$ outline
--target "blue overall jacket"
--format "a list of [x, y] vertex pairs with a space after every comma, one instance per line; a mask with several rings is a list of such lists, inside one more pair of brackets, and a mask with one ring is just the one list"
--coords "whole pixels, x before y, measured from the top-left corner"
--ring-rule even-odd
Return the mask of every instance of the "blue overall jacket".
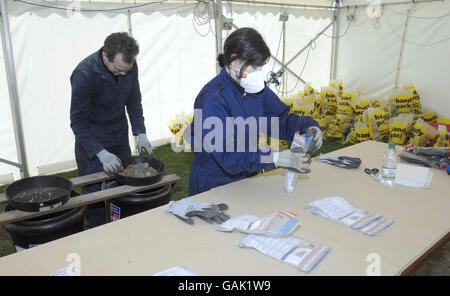
[[[261, 131], [268, 136], [276, 135], [272, 128], [273, 117], [278, 118], [279, 125], [278, 138], [282, 140], [292, 141], [296, 131], [303, 133], [309, 127], [319, 125], [312, 117], [289, 114], [290, 108], [279, 99], [275, 93], [266, 86], [262, 91], [256, 94], [247, 94], [241, 86], [231, 77], [224, 67], [218, 76], [205, 85], [197, 97], [194, 104], [194, 118], [191, 130], [186, 140], [191, 143], [195, 153], [195, 159], [191, 168], [189, 188], [189, 196], [194, 195], [222, 185], [246, 178], [261, 170], [276, 167], [272, 161], [266, 162], [271, 151], [261, 151], [255, 144], [255, 135], [247, 128], [238, 130], [236, 120], [233, 128], [234, 132], [230, 133], [231, 128], [227, 128], [227, 122], [234, 122], [230, 118], [238, 119], [241, 121], [257, 123], [257, 139]], [[218, 133], [212, 131], [222, 128], [222, 139], [216, 139], [213, 135]], [[223, 123], [214, 125], [218, 120]], [[222, 149], [211, 149], [222, 146]], [[201, 109], [201, 117], [198, 115]], [[201, 134], [201, 138], [196, 136]], [[242, 139], [245, 139], [244, 145]], [[228, 123], [228, 127], [232, 126]]]

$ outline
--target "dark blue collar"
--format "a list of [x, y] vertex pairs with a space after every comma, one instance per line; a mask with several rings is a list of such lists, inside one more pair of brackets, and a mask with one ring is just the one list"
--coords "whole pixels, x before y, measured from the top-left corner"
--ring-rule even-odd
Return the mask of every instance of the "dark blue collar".
[[102, 74], [109, 74], [109, 72], [104, 64], [102, 59], [102, 55], [103, 47], [101, 49], [96, 52], [94, 56], [93, 69], [96, 72]]
[[232, 88], [241, 94], [245, 94], [245, 91], [243, 87], [232, 77], [231, 76], [226, 70], [226, 67], [223, 67], [219, 75], [224, 83], [225, 83], [230, 86], [232, 86]]

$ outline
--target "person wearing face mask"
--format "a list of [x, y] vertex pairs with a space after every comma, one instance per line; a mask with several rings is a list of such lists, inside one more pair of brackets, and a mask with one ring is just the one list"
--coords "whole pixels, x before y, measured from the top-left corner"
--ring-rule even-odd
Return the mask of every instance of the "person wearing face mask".
[[[252, 28], [240, 28], [229, 35], [224, 44], [224, 52], [218, 56], [218, 62], [222, 69], [218, 75], [204, 86], [196, 98], [194, 105], [194, 118], [192, 124], [185, 130], [184, 137], [194, 148], [195, 156], [190, 175], [189, 190], [189, 196], [254, 175], [260, 170], [278, 167], [286, 168], [297, 173], [308, 173], [311, 159], [305, 152], [287, 150], [272, 153], [269, 149], [264, 149], [258, 146], [257, 140], [261, 132], [269, 136], [278, 136], [279, 139], [292, 141], [296, 132], [308, 134], [312, 139], [309, 151], [316, 151], [322, 146], [322, 133], [317, 122], [310, 117], [293, 114], [289, 114], [290, 108], [279, 99], [275, 93], [267, 87], [261, 69], [263, 65], [267, 63], [270, 57], [270, 51], [260, 34]], [[256, 129], [256, 138], [254, 132], [251, 128]], [[248, 123], [243, 125], [237, 122]]]
[[[123, 170], [121, 160], [131, 157], [128, 126], [126, 115], [127, 112], [132, 128], [133, 135], [138, 137], [138, 149], [146, 148], [148, 153], [152, 154], [152, 148], [146, 134], [138, 75], [138, 68], [136, 62], [136, 57], [139, 52], [139, 48], [135, 39], [124, 32], [111, 34], [105, 39], [103, 47], [80, 62], [74, 70], [70, 78], [72, 88], [70, 114], [71, 127], [75, 136], [75, 155], [79, 176], [100, 172], [114, 173]], [[103, 202], [90, 206], [90, 211], [88, 215], [90, 225], [100, 225], [104, 218]], [[101, 183], [82, 187], [84, 194], [101, 190]], [[99, 217], [92, 220], [90, 217]], [[95, 214], [95, 208], [99, 208]]]

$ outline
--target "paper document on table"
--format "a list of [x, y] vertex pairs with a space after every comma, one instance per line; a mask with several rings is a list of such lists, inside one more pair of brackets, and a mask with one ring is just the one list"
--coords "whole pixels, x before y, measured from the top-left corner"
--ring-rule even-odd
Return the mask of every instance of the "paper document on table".
[[154, 274], [152, 275], [155, 276], [199, 276], [199, 274], [194, 273], [190, 271], [183, 267], [177, 266], [165, 270]]
[[317, 214], [333, 220], [338, 220], [355, 212], [356, 208], [351, 205], [344, 197], [339, 196], [337, 197], [329, 197], [316, 200], [308, 204], [307, 208], [314, 208], [318, 211]]
[[432, 182], [433, 173], [430, 168], [415, 166], [413, 165], [399, 164], [397, 165], [395, 183], [401, 185], [414, 187], [421, 188], [428, 188]]
[[265, 255], [278, 260], [284, 263], [294, 266], [304, 272], [308, 273], [312, 272], [317, 265], [327, 256], [331, 249], [330, 247], [295, 237], [277, 238], [252, 234], [247, 236], [238, 243], [238, 247], [251, 248], [255, 249]]
[[300, 220], [295, 217], [299, 216], [296, 213], [279, 211], [267, 217], [262, 218], [260, 217], [249, 215], [243, 215], [231, 218], [220, 225], [216, 228], [219, 231], [229, 232], [236, 230], [246, 233], [259, 234], [277, 237], [290, 235], [299, 224]]
[[[380, 214], [371, 212], [367, 210], [354, 207], [342, 197], [334, 197], [330, 198], [326, 198], [314, 201], [308, 204], [307, 208], [314, 208], [313, 214], [316, 214], [336, 223], [358, 231], [370, 236], [376, 236], [384, 231], [396, 222], [395, 220], [385, 217]], [[342, 217], [338, 219], [330, 217]]]

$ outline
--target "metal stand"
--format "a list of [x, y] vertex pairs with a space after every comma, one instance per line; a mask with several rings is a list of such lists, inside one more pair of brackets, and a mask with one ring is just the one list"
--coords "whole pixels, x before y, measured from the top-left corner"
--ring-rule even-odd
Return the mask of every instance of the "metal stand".
[[27, 163], [21, 116], [20, 109], [21, 111], [17, 87], [17, 82], [15, 70], [12, 45], [9, 27], [8, 17], [6, 4], [6, 0], [0, 0], [2, 27], [1, 33], [6, 72], [9, 88], [10, 102], [15, 135], [15, 140], [19, 163], [12, 162], [1, 158], [0, 161], [17, 167], [20, 169], [21, 177], [28, 177], [29, 173]]

